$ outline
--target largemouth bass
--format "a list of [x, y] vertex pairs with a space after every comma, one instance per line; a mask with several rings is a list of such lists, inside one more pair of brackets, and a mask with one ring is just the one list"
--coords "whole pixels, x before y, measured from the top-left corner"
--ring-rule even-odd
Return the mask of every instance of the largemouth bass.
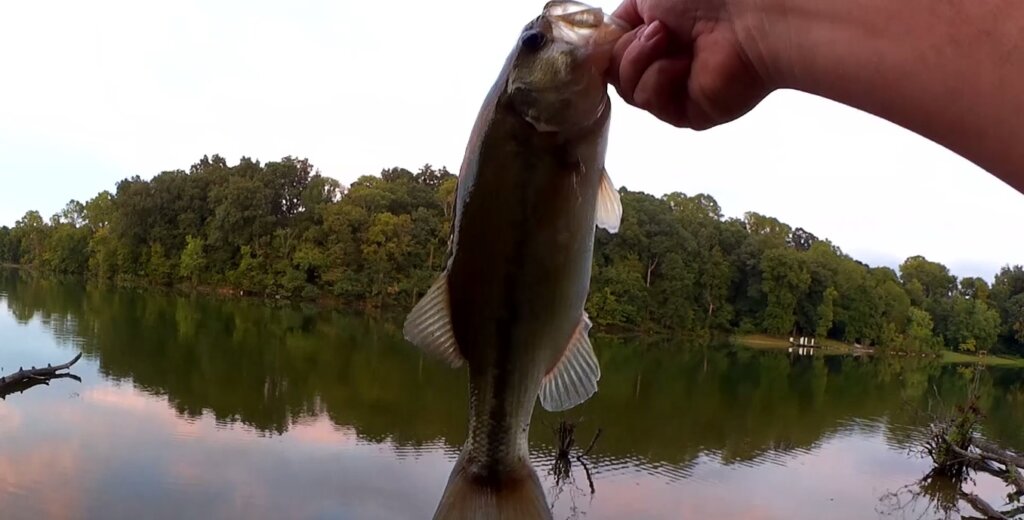
[[606, 78], [612, 47], [627, 28], [600, 10], [575, 1], [548, 1], [541, 14], [526, 25], [483, 104], [473, 128], [460, 171], [446, 269], [408, 315], [403, 332], [409, 342], [456, 367], [469, 366], [469, 432], [434, 518], [547, 518], [551, 515], [538, 479], [529, 461], [528, 432], [537, 397], [548, 411], [564, 411], [585, 401], [596, 392], [601, 370], [587, 335], [591, 325], [584, 308], [589, 291], [595, 227], [617, 232], [621, 215], [620, 199], [604, 167], [611, 107]]

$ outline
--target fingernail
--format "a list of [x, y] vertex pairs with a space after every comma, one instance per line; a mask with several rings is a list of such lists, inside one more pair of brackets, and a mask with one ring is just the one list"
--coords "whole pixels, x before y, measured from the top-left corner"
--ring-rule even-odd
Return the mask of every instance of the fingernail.
[[643, 33], [640, 36], [641, 41], [647, 43], [653, 41], [656, 37], [660, 35], [663, 29], [663, 24], [658, 20], [655, 21], [644, 27]]

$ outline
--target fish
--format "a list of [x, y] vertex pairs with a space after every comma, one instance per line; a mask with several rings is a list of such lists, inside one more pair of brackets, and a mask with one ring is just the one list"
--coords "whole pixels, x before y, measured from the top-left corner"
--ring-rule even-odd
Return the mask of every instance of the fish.
[[524, 27], [485, 98], [471, 130], [457, 182], [455, 203], [444, 269], [406, 317], [402, 333], [408, 342], [454, 368], [469, 367], [468, 434], [435, 512], [434, 519], [550, 518], [551, 512], [527, 451], [530, 423], [537, 399], [549, 411], [566, 411], [596, 394], [601, 369], [588, 336], [592, 324], [584, 308], [590, 289], [594, 239], [598, 228], [617, 233], [622, 213], [620, 198], [604, 166], [612, 111], [607, 78], [613, 45], [629, 28], [600, 9], [572, 0], [551, 0]]

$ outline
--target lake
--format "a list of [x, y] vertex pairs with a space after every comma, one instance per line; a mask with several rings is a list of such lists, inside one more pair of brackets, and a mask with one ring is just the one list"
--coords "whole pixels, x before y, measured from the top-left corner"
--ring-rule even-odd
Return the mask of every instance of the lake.
[[[80, 351], [85, 356], [70, 370], [82, 380], [57, 379], [0, 401], [0, 509], [4, 518], [207, 518], [386, 519], [431, 518], [466, 432], [466, 374], [425, 358], [404, 342], [397, 324], [303, 307], [87, 286], [0, 268], [0, 374], [25, 366], [65, 363]], [[931, 463], [910, 452], [921, 438], [922, 413], [937, 396], [949, 404], [963, 398], [977, 368], [915, 361], [793, 355], [725, 346], [703, 347], [677, 343], [642, 345], [597, 338], [594, 344], [603, 369], [599, 393], [585, 404], [559, 415], [537, 410], [531, 432], [532, 457], [557, 518], [844, 519], [938, 517], [922, 499], [900, 509], [886, 496], [923, 477]], [[980, 373], [985, 434], [1010, 448], [1024, 449], [1024, 371], [989, 368]], [[601, 430], [591, 452], [558, 477], [551, 472], [558, 420], [578, 421], [576, 440], [583, 450]], [[974, 490], [997, 507], [1005, 503], [1002, 483], [979, 477]]]

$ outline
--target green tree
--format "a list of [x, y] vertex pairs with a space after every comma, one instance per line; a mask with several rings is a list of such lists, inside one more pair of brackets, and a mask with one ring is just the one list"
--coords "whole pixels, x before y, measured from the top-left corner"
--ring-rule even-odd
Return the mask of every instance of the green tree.
[[909, 319], [907, 331], [901, 345], [902, 349], [912, 352], [933, 352], [941, 349], [941, 341], [933, 335], [933, 323], [929, 314], [925, 311], [916, 307], [912, 307], [909, 312]]
[[179, 261], [178, 277], [187, 280], [194, 286], [200, 282], [205, 266], [204, 243], [203, 238], [190, 235], [186, 237], [186, 245], [181, 254]]
[[809, 251], [812, 246], [820, 240], [812, 233], [800, 227], [798, 227], [792, 231], [788, 239], [788, 245], [800, 251]]
[[160, 285], [168, 285], [172, 283], [175, 270], [174, 261], [167, 256], [162, 245], [155, 242], [150, 246], [148, 257], [146, 264], [146, 274], [151, 282]]
[[764, 289], [768, 296], [768, 303], [763, 316], [763, 327], [769, 332], [775, 334], [785, 334], [793, 330], [796, 319], [796, 305], [805, 295], [810, 279], [803, 257], [793, 249], [771, 249], [765, 253], [762, 260], [762, 266]]
[[1006, 346], [1020, 354], [1024, 354], [1024, 310], [1024, 269], [1024, 265], [1007, 266], [1001, 268], [994, 278], [990, 293], [990, 301], [1000, 313], [1002, 325], [1000, 333]]
[[18, 259], [15, 250], [15, 245], [12, 236], [11, 229], [7, 226], [0, 226], [0, 264], [7, 263], [16, 263]]
[[47, 238], [43, 255], [43, 267], [53, 272], [63, 274], [85, 274], [88, 266], [88, 250], [90, 234], [88, 229], [77, 227], [70, 223], [62, 223], [53, 226]]
[[599, 266], [593, 271], [592, 288], [587, 304], [589, 314], [594, 323], [601, 325], [636, 328], [641, 327], [644, 314], [644, 307], [646, 300], [646, 286], [644, 282], [645, 265], [633, 256], [606, 266]]
[[94, 231], [107, 228], [112, 220], [115, 210], [112, 193], [106, 190], [100, 193], [85, 203], [83, 208], [85, 223]]
[[951, 315], [943, 337], [948, 347], [961, 350], [987, 350], [993, 346], [997, 338], [999, 331], [1000, 322], [998, 313], [983, 301], [957, 296], [953, 298]]
[[85, 224], [85, 206], [80, 202], [73, 199], [67, 203], [65, 207], [56, 215], [58, 223], [67, 224], [73, 227], [79, 227]]
[[251, 294], [264, 294], [267, 288], [266, 277], [264, 274], [267, 270], [263, 262], [253, 251], [251, 246], [246, 245], [241, 247], [239, 265], [233, 271], [229, 273], [228, 279], [233, 285]]
[[728, 253], [735, 245], [725, 242], [723, 235], [726, 231], [722, 223], [723, 214], [717, 201], [708, 194], [690, 196], [680, 193], [672, 193], [664, 197], [671, 207], [683, 234], [687, 248], [676, 252], [683, 255], [679, 260], [682, 265], [676, 269], [685, 272], [691, 281], [687, 290], [685, 306], [691, 307], [694, 323], [688, 326], [702, 328], [707, 331], [727, 327], [733, 313], [729, 295], [734, 270], [729, 261]]
[[16, 222], [11, 234], [12, 240], [18, 244], [19, 262], [30, 265], [42, 265], [45, 257], [47, 237], [49, 230], [38, 211], [30, 210], [20, 219]]
[[905, 285], [915, 281], [921, 286], [923, 298], [927, 301], [951, 296], [956, 288], [956, 278], [949, 271], [947, 267], [939, 263], [929, 261], [924, 256], [912, 256], [904, 261], [900, 266], [900, 275]]
[[402, 275], [408, 271], [408, 267], [402, 262], [409, 253], [410, 235], [413, 226], [412, 219], [407, 215], [395, 215], [385, 212], [375, 216], [366, 234], [366, 240], [362, 250], [367, 262], [367, 274], [370, 280], [370, 301], [379, 306], [389, 303], [406, 288], [407, 278]]
[[830, 287], [825, 291], [822, 302], [817, 311], [817, 319], [815, 332], [816, 336], [824, 338], [828, 336], [828, 333], [832, 326], [834, 317], [833, 305], [838, 293], [834, 288]]
[[1024, 292], [1014, 296], [1007, 301], [1005, 307], [1006, 317], [1005, 322], [1012, 339], [1019, 343], [1024, 343]]
[[112, 280], [118, 275], [119, 269], [118, 260], [119, 256], [116, 240], [112, 235], [109, 228], [101, 228], [96, 231], [94, 235], [90, 238], [88, 245], [89, 256], [88, 265], [88, 271], [94, 276], [102, 280]]
[[990, 293], [990, 288], [988, 284], [984, 279], [976, 277], [964, 277], [960, 282], [959, 293], [965, 297], [971, 299], [975, 299], [983, 301], [987, 301]]

